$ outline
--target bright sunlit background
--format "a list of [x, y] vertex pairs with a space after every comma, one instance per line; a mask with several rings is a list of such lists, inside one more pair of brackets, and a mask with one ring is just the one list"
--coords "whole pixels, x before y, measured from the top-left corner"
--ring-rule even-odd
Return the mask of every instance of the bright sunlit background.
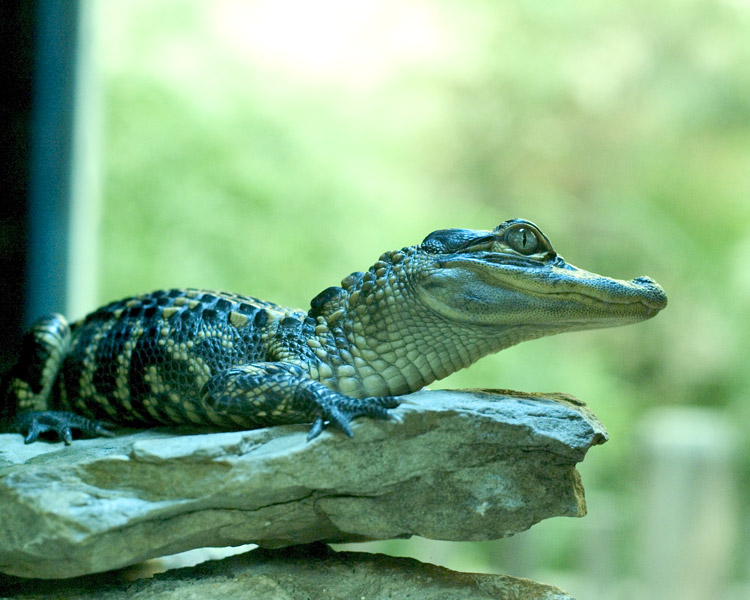
[[590, 509], [586, 519], [551, 519], [512, 539], [478, 544], [412, 541], [377, 544], [378, 548], [457, 568], [532, 577], [560, 586], [579, 598], [745, 598], [750, 570], [749, 463], [750, 383], [747, 367], [750, 332], [750, 3], [746, 0], [508, 2], [492, 0], [296, 0], [94, 0], [95, 57], [101, 86], [103, 193], [98, 303], [171, 285], [227, 289], [298, 307], [354, 270], [365, 270], [383, 251], [417, 243], [432, 230], [447, 227], [490, 228], [511, 217], [525, 217], [538, 224], [569, 263], [618, 278], [651, 275], [667, 289], [671, 305], [655, 320], [627, 328], [552, 337], [511, 348], [439, 383], [440, 387], [491, 387], [570, 392], [588, 403], [609, 429], [611, 442], [591, 451], [581, 469]]

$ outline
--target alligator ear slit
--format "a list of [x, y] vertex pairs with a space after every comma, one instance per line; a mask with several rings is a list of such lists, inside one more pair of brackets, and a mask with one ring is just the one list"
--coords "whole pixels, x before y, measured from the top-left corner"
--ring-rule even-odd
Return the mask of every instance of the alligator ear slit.
[[455, 253], [467, 248], [483, 243], [488, 240], [494, 241], [495, 237], [492, 233], [482, 230], [456, 229], [445, 229], [435, 231], [431, 233], [425, 238], [420, 246], [421, 250], [432, 253]]
[[497, 238], [494, 234], [490, 234], [468, 242], [464, 247], [458, 250], [458, 252], [470, 252], [474, 251], [487, 250], [491, 248]]

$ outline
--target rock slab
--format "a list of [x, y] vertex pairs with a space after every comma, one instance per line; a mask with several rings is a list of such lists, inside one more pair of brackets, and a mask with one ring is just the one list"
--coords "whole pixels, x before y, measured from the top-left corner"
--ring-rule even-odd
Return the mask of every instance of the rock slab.
[[267, 600], [305, 600], [323, 598], [330, 600], [418, 598], [422, 600], [482, 600], [486, 599], [521, 600], [575, 600], [570, 596], [554, 587], [527, 580], [501, 575], [460, 573], [412, 559], [353, 552], [333, 552], [322, 544], [280, 550], [256, 550], [224, 560], [204, 563], [196, 567], [175, 570], [135, 582], [120, 581], [96, 575], [65, 581], [19, 580], [0, 576], [0, 598], [12, 598], [16, 600], [47, 600], [52, 597], [70, 600], [183, 600], [187, 598], [209, 598], [213, 600], [236, 600], [240, 598], [257, 598]]
[[358, 420], [351, 439], [330, 429], [311, 442], [306, 442], [306, 426], [291, 425], [249, 431], [186, 435], [164, 430], [141, 431], [107, 439], [77, 440], [70, 446], [40, 442], [25, 447], [19, 435], [0, 435], [0, 572], [21, 577], [62, 578], [104, 571], [195, 548], [233, 546], [254, 542], [269, 549], [318, 541], [341, 542], [419, 536], [445, 540], [490, 540], [520, 532], [546, 517], [585, 515], [584, 493], [576, 467], [591, 446], [607, 440], [604, 428], [580, 401], [564, 395], [536, 395], [502, 391], [425, 391], [407, 396], [391, 421]]

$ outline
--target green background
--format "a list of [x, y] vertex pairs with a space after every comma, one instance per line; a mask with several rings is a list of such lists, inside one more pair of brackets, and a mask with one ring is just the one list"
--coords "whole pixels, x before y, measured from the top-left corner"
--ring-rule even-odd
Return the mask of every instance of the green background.
[[736, 507], [726, 576], [733, 581], [747, 576], [748, 566], [747, 462], [750, 383], [747, 373], [750, 287], [750, 5], [741, 1], [494, 2], [490, 0], [382, 2], [281, 2], [111, 0], [95, 3], [96, 58], [101, 80], [104, 167], [99, 302], [158, 288], [191, 286], [226, 289], [305, 309], [319, 291], [372, 264], [382, 251], [418, 243], [432, 230], [449, 227], [489, 229], [512, 217], [534, 220], [566, 259], [581, 268], [624, 279], [648, 274], [665, 287], [671, 303], [655, 320], [622, 329], [572, 334], [521, 344], [437, 383], [435, 387], [490, 387], [571, 393], [586, 401], [609, 428], [611, 442], [593, 450], [581, 466], [591, 514], [584, 520], [558, 519], [542, 523], [517, 539], [478, 544], [392, 543], [390, 549], [459, 568], [533, 576], [585, 572], [592, 557], [592, 539], [605, 536], [614, 579], [638, 578], [644, 513], [644, 425], [654, 407], [708, 407], [735, 429], [731, 466]]

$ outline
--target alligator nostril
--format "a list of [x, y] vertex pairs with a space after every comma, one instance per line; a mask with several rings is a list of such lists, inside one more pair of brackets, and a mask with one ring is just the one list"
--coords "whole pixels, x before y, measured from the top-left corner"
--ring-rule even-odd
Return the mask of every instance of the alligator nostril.
[[660, 310], [666, 306], [668, 300], [666, 294], [659, 284], [649, 277], [645, 276], [641, 276], [632, 280], [632, 283], [642, 287], [640, 292], [643, 296], [643, 302], [657, 311]]

